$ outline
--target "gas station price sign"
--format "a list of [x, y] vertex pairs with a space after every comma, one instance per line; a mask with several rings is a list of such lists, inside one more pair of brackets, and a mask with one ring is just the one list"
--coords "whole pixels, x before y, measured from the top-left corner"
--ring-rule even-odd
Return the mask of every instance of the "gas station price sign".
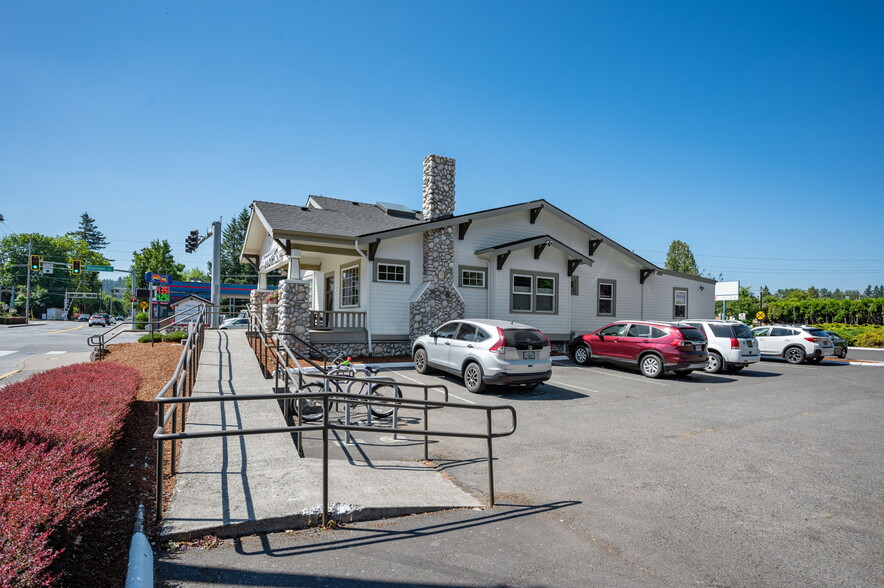
[[156, 289], [156, 298], [157, 302], [163, 302], [168, 303], [170, 298], [169, 287], [160, 285]]

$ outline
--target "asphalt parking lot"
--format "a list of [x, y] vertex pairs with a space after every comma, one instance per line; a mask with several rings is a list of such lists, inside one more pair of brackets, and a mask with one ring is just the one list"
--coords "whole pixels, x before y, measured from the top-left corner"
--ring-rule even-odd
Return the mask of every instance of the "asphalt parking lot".
[[[650, 380], [628, 370], [557, 363], [551, 381], [535, 390], [491, 389], [480, 395], [468, 393], [455, 378], [398, 369], [386, 372], [402, 382], [445, 383], [454, 402], [514, 405], [519, 418], [515, 435], [494, 441], [497, 508], [488, 510], [448, 512], [354, 525], [332, 531], [301, 531], [233, 541], [212, 550], [193, 549], [163, 558], [157, 574], [170, 585], [330, 585], [695, 586], [881, 586], [884, 580], [884, 469], [881, 458], [884, 453], [884, 368], [831, 363], [798, 366], [765, 360], [735, 375], [694, 375]], [[488, 483], [484, 441], [443, 438], [431, 446], [431, 458], [461, 486], [484, 496]], [[420, 459], [419, 444], [366, 439], [366, 443], [334, 452], [338, 459], [357, 452], [383, 458]], [[431, 416], [433, 427], [483, 426], [481, 417], [435, 411]]]

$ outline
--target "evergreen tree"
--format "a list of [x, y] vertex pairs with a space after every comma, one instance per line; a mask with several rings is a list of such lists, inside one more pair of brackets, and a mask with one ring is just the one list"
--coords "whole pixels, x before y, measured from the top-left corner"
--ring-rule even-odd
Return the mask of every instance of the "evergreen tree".
[[90, 251], [98, 251], [107, 247], [108, 242], [102, 232], [97, 229], [94, 218], [93, 220], [87, 212], [84, 212], [81, 216], [78, 230], [67, 234], [79, 238], [88, 243]]
[[239, 256], [242, 249], [250, 216], [249, 208], [246, 207], [228, 223], [222, 232], [220, 259], [221, 265], [221, 279], [222, 283], [239, 284], [256, 284], [258, 279], [258, 272], [251, 264], [239, 262]]
[[671, 244], [668, 252], [665, 264], [666, 269], [692, 275], [700, 275], [695, 259], [689, 246], [685, 243], [679, 240], [674, 240]]

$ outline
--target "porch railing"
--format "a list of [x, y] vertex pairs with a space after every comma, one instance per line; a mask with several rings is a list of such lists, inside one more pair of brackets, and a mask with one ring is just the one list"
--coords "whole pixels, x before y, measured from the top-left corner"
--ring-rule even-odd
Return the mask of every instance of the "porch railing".
[[366, 312], [362, 311], [334, 311], [310, 310], [310, 328], [319, 329], [364, 329]]

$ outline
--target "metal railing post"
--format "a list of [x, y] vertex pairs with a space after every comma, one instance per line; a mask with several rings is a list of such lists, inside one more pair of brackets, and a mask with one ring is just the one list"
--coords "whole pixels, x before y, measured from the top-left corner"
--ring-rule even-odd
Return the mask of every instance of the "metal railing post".
[[[428, 447], [428, 437], [425, 432], [424, 436], [424, 460], [429, 462]], [[424, 403], [423, 413], [424, 411], [424, 431], [426, 432], [428, 429], [428, 406]], [[424, 402], [428, 401], [428, 388], [424, 386]]]
[[323, 498], [322, 526], [326, 527], [328, 523], [328, 468], [329, 464], [328, 439], [328, 421], [330, 405], [328, 396], [323, 396], [323, 428], [322, 432], [323, 440], [323, 486], [322, 490]]
[[487, 439], [488, 461], [489, 485], [489, 502], [491, 507], [495, 506], [494, 483], [493, 464], [492, 441], [492, 428], [491, 409], [486, 409], [487, 425]]

